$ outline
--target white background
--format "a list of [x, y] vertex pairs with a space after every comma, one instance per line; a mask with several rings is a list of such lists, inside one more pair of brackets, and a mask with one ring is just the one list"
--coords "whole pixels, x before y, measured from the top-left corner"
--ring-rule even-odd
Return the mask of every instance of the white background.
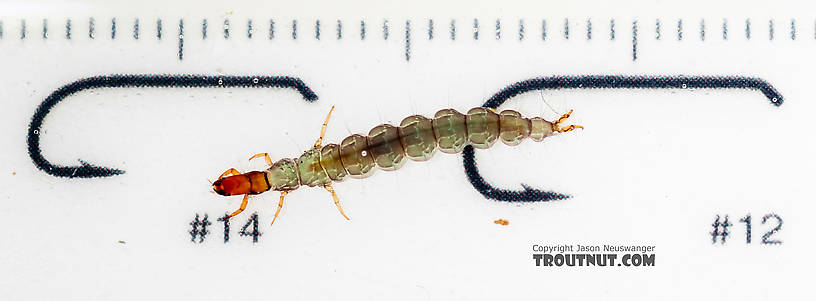
[[[1, 4], [0, 84], [0, 294], [9, 300], [100, 300], [265, 298], [286, 299], [407, 299], [450, 300], [543, 298], [722, 299], [738, 300], [806, 298], [813, 247], [813, 139], [814, 21], [813, 4], [730, 3], [648, 1], [644, 3], [500, 3], [469, 1], [411, 4], [389, 1], [353, 4], [338, 3], [190, 4], [148, 1], [135, 7], [101, 5], [87, 4]], [[247, 162], [254, 153], [269, 152], [273, 158], [296, 157], [316, 140], [325, 112], [336, 106], [325, 140], [332, 143], [382, 123], [397, 124], [404, 117], [451, 107], [464, 112], [513, 82], [539, 76], [584, 74], [739, 75], [762, 77], [786, 96], [782, 107], [772, 106], [758, 90], [583, 90], [534, 92], [515, 97], [502, 107], [551, 120], [573, 108], [573, 121], [587, 129], [513, 147], [501, 144], [476, 154], [483, 176], [495, 186], [518, 189], [520, 182], [573, 195], [571, 199], [549, 203], [513, 204], [484, 199], [465, 179], [460, 155], [439, 154], [427, 163], [408, 162], [402, 169], [335, 184], [350, 222], [341, 218], [326, 191], [306, 188], [291, 193], [275, 225], [269, 226], [279, 195], [273, 191], [252, 198], [247, 212], [233, 220], [231, 242], [223, 244], [220, 223], [215, 222], [204, 244], [190, 243], [189, 225], [196, 213], [214, 218], [237, 208], [241, 198], [212, 195], [208, 183], [229, 167], [244, 171], [264, 169], [263, 161]], [[78, 160], [127, 170], [125, 175], [102, 179], [63, 179], [38, 171], [26, 153], [25, 132], [36, 106], [55, 89], [83, 77], [116, 73], [225, 74], [291, 75], [303, 79], [320, 97], [309, 105], [290, 89], [99, 89], [82, 92], [59, 104], [44, 122], [42, 148], [47, 159], [63, 165], [76, 165]], [[532, 244], [573, 244], [656, 245], [656, 267], [535, 267]], [[726, 245], [710, 244], [711, 223], [717, 215], [729, 214], [733, 233]], [[766, 213], [777, 213], [784, 221], [777, 246], [760, 244], [761, 235], [773, 226], [759, 223]], [[262, 236], [257, 244], [235, 233], [253, 211], [260, 214]], [[752, 245], [744, 244], [744, 225], [737, 220], [750, 212], [754, 224]], [[179, 18], [185, 21], [184, 61], [177, 58]], [[411, 21], [411, 61], [404, 58], [406, 19]], [[632, 22], [638, 20], [638, 60], [632, 61]], [[141, 39], [132, 39], [133, 19], [140, 18]], [[276, 19], [276, 39], [268, 40], [268, 19]], [[473, 18], [480, 18], [480, 40], [472, 39]], [[163, 19], [163, 39], [155, 39], [155, 19]], [[252, 19], [256, 29], [252, 40], [246, 37], [246, 20]], [[745, 40], [744, 19], [752, 19], [752, 39]], [[64, 39], [65, 20], [72, 18], [72, 40]], [[450, 41], [449, 26], [452, 19], [457, 21], [457, 40]], [[676, 39], [676, 23], [684, 19], [684, 40]], [[230, 19], [231, 38], [223, 39], [223, 19]], [[426, 38], [429, 18], [435, 19], [434, 40]], [[110, 40], [110, 19], [117, 18], [117, 38]], [[87, 35], [89, 17], [95, 18], [95, 40]], [[343, 20], [343, 39], [335, 39], [336, 20]], [[359, 20], [366, 20], [367, 39], [360, 41]], [[291, 20], [298, 19], [298, 40], [291, 39]], [[525, 39], [518, 41], [518, 19], [525, 21]], [[722, 40], [722, 19], [729, 21], [729, 40]], [[201, 39], [201, 19], [209, 22], [208, 39]], [[609, 40], [609, 20], [615, 18], [616, 40]], [[547, 19], [548, 39], [541, 41], [541, 19]], [[502, 39], [495, 39], [495, 19], [502, 20]], [[655, 40], [655, 20], [662, 21], [662, 40]], [[28, 37], [20, 39], [20, 19], [26, 19]], [[593, 20], [592, 40], [586, 40], [586, 19]], [[48, 19], [49, 39], [42, 39], [42, 19]], [[381, 25], [387, 18], [391, 35], [384, 41]], [[796, 19], [797, 39], [790, 39], [790, 19]], [[321, 19], [321, 40], [314, 39], [314, 23]], [[563, 37], [564, 18], [570, 21], [570, 39]], [[769, 39], [769, 20], [775, 20], [775, 38]], [[706, 40], [700, 40], [700, 23], [706, 22]], [[510, 220], [507, 227], [492, 223], [499, 218]]]

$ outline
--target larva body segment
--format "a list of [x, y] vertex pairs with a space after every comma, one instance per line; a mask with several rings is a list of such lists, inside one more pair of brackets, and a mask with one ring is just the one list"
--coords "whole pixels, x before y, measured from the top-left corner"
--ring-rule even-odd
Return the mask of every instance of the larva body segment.
[[477, 107], [468, 111], [466, 116], [467, 134], [468, 142], [474, 147], [480, 149], [485, 149], [491, 147], [497, 140], [500, 132], [499, 121], [499, 115], [491, 110], [481, 107]]
[[538, 142], [542, 141], [544, 138], [549, 136], [553, 134], [553, 124], [539, 117], [535, 117], [530, 119], [529, 118], [530, 124], [530, 137], [533, 141]]
[[300, 176], [300, 184], [312, 187], [330, 184], [332, 180], [330, 179], [328, 174], [324, 168], [320, 163], [321, 148], [317, 147], [313, 147], [302, 154], [297, 160], [298, 171]]
[[530, 129], [529, 120], [522, 118], [519, 112], [510, 110], [506, 110], [499, 113], [500, 119], [499, 118], [500, 132], [499, 137], [506, 145], [513, 146], [520, 144], [522, 140], [530, 135]]
[[270, 188], [277, 191], [288, 191], [297, 189], [300, 185], [299, 173], [297, 163], [292, 159], [285, 158], [274, 163], [271, 167], [266, 170], [267, 177], [267, 181], [270, 185]]
[[382, 124], [371, 129], [368, 136], [368, 141], [369, 151], [374, 160], [375, 164], [381, 169], [386, 170], [395, 170], [401, 167], [406, 162], [406, 155], [400, 139], [399, 128], [388, 124]]
[[415, 161], [426, 161], [432, 157], [437, 148], [437, 144], [433, 129], [432, 121], [424, 116], [416, 115], [405, 118], [400, 124], [400, 141], [404, 148], [407, 157]]
[[453, 109], [443, 109], [436, 113], [433, 120], [433, 131], [440, 151], [451, 154], [461, 152], [467, 143], [467, 133], [465, 116]]
[[480, 107], [469, 110], [466, 115], [452, 109], [439, 110], [432, 119], [417, 115], [410, 116], [402, 120], [399, 127], [388, 124], [379, 125], [371, 129], [367, 136], [356, 134], [347, 137], [339, 144], [331, 144], [306, 150], [298, 159], [284, 159], [277, 162], [266, 171], [272, 189], [286, 191], [295, 189], [301, 185], [312, 187], [329, 185], [332, 181], [343, 181], [347, 175], [353, 178], [364, 178], [370, 176], [376, 167], [389, 171], [399, 169], [409, 158], [414, 161], [425, 161], [431, 158], [437, 149], [445, 153], [458, 153], [468, 144], [481, 149], [489, 148], [499, 140], [508, 145], [515, 146], [529, 136], [536, 142], [554, 133], [552, 123], [538, 117], [530, 119], [523, 118], [519, 112], [511, 110], [505, 110], [499, 113]]
[[373, 170], [375, 164], [368, 149], [367, 137], [358, 134], [354, 134], [341, 141], [340, 148], [340, 157], [342, 165], [351, 177], [356, 178], [364, 178], [369, 176]]
[[342, 164], [340, 156], [340, 146], [336, 144], [328, 144], [321, 149], [320, 160], [320, 164], [324, 169], [332, 181], [342, 181], [348, 174]]

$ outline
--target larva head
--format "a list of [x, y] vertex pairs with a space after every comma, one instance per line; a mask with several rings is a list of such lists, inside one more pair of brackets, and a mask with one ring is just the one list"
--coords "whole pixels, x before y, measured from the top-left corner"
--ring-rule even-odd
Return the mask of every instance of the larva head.
[[216, 180], [213, 184], [213, 190], [220, 195], [227, 196], [238, 195], [242, 195], [250, 193], [251, 183], [246, 175], [242, 174], [240, 175], [230, 176]]

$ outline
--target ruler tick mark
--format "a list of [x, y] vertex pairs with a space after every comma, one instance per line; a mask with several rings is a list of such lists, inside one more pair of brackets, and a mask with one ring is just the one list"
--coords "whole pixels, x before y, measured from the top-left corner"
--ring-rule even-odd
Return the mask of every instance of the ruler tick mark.
[[116, 37], [116, 18], [112, 18], [111, 21], [111, 40], [114, 40]]
[[360, 23], [360, 34], [361, 40], [365, 40], [366, 32], [365, 21], [361, 20]]
[[163, 28], [162, 23], [162, 19], [157, 19], [156, 28], [156, 38], [161, 41], [162, 37]]
[[270, 19], [269, 22], [269, 40], [273, 40], [275, 36], [275, 23], [274, 19]]
[[89, 20], [88, 35], [89, 39], [95, 39], [95, 19], [91, 17]]
[[660, 19], [656, 19], [655, 24], [655, 38], [656, 40], [660, 40], [661, 38], [661, 23]]
[[634, 20], [632, 23], [632, 60], [635, 61], [637, 60], [637, 46], [638, 26], [638, 21]]
[[795, 19], [791, 19], [790, 23], [791, 29], [790, 36], [792, 41], [796, 39], [796, 30]]
[[705, 41], [705, 31], [706, 29], [705, 24], [705, 20], [703, 19], [701, 19], [700, 24], [700, 39], [701, 41]]
[[683, 24], [682, 19], [679, 19], [677, 23], [677, 40], [680, 41], [682, 40], [683, 36]]
[[479, 24], [478, 19], [474, 18], [473, 25], [473, 36], [474, 40], [478, 40], [479, 38]]
[[751, 38], [751, 21], [750, 19], [746, 19], [745, 24], [745, 32], [746, 40], [750, 40]]
[[254, 32], [252, 19], [248, 19], [247, 22], [247, 37], [248, 39], [252, 39], [253, 35], [253, 30]]
[[42, 24], [42, 39], [44, 40], [48, 38], [48, 26], [47, 19], [43, 19]]
[[297, 20], [293, 20], [292, 23], [292, 39], [295, 40], [297, 39]]
[[320, 40], [320, 35], [321, 33], [320, 28], [321, 28], [320, 24], [320, 20], [319, 19], [315, 21], [315, 38], [316, 40]]
[[565, 40], [568, 40], [569, 38], [569, 21], [570, 20], [566, 19], [564, 21], [564, 36]]
[[336, 33], [336, 39], [338, 40], [342, 39], [342, 22], [341, 20], [337, 20]]
[[71, 19], [67, 19], [66, 21], [65, 32], [65, 36], [67, 40], [70, 40], [71, 38]]
[[22, 21], [21, 19], [20, 35], [20, 39], [22, 40], [26, 38], [26, 21], [24, 18]]
[[522, 19], [520, 19], [519, 22], [519, 32], [518, 30], [519, 36], [519, 41], [522, 41], [524, 38], [525, 28], [524, 24], [524, 20]]
[[183, 55], [184, 35], [184, 24], [183, 19], [179, 19], [178, 30], [178, 58], [180, 61], [183, 60]]
[[542, 19], [542, 23], [541, 30], [542, 34], [541, 35], [542, 41], [546, 41], [547, 35], [547, 24], [546, 19]]
[[389, 34], [389, 23], [387, 19], [384, 19], [382, 27], [383, 33], [383, 38], [384, 40], [388, 40]]
[[592, 24], [591, 19], [587, 19], [586, 22], [586, 36], [587, 40], [591, 40], [592, 38]]
[[[133, 38], [136, 40], [140, 39], [139, 38], [140, 29], [139, 28], [139, 20], [138, 18], [134, 20], [133, 31]], [[70, 21], [69, 19], [68, 32], [69, 33], [68, 35], [70, 40]]]
[[433, 38], [434, 28], [434, 24], [433, 19], [429, 19], [428, 24], [428, 40], [432, 40]]
[[615, 39], [615, 19], [613, 18], [614, 19], [610, 19], [610, 41], [614, 41]]
[[496, 21], [495, 28], [495, 36], [496, 40], [500, 40], [501, 36], [501, 22], [498, 18]]
[[456, 31], [455, 20], [451, 20], [450, 25], [450, 37], [452, 41], [455, 40], [456, 36]]
[[769, 40], [773, 40], [774, 38], [774, 20], [769, 20]]
[[406, 61], [410, 61], [411, 48], [411, 25], [410, 20], [406, 20], [405, 25], [405, 59]]
[[230, 38], [230, 20], [228, 19], [224, 19], [223, 26], [223, 36], [225, 40]]
[[723, 40], [727, 40], [728, 38], [728, 24], [727, 19], [723, 19], [722, 24], [722, 36]]

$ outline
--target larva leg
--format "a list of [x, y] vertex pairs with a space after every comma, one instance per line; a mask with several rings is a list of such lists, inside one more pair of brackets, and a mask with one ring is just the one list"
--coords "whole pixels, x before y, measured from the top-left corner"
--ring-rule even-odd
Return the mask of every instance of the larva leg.
[[221, 179], [227, 176], [228, 175], [238, 175], [242, 174], [235, 169], [234, 168], [230, 168], [219, 176], [219, 179]]
[[554, 132], [567, 132], [571, 131], [575, 129], [582, 129], [585, 127], [578, 125], [570, 125], [562, 128], [559, 124], [565, 121], [569, 118], [573, 111], [574, 110], [570, 110], [569, 112], [561, 116], [557, 121], [553, 122], [553, 123], [552, 127]]
[[271, 166], [273, 165], [273, 161], [272, 160], [269, 156], [268, 153], [260, 153], [253, 156], [249, 159], [250, 161], [256, 158], [263, 157], [268, 165]]
[[346, 216], [339, 202], [339, 199], [336, 193], [331, 185], [325, 185], [324, 188], [331, 193], [335, 204], [343, 217], [347, 219], [348, 220], [350, 220], [348, 216]]
[[229, 215], [227, 218], [230, 218], [239, 214], [244, 211], [248, 203], [249, 194], [246, 194], [243, 199], [239, 209]]
[[322, 126], [321, 132], [319, 137], [316, 142], [315, 141], [314, 147], [319, 147], [322, 145], [322, 141], [326, 131], [328, 123], [334, 108], [334, 106], [333, 105]]
[[289, 193], [286, 191], [282, 191], [280, 197], [280, 198], [277, 209], [273, 218], [273, 221], [269, 224], [273, 226], [274, 222], [279, 214], [284, 202], [284, 200], [285, 196]]

